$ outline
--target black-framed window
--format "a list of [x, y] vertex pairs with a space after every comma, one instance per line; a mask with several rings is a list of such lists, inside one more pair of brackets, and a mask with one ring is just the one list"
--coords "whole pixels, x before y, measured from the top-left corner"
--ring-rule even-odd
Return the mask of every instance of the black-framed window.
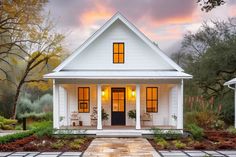
[[81, 113], [86, 113], [90, 111], [90, 88], [88, 87], [78, 87], [78, 111]]
[[117, 43], [113, 43], [113, 63], [116, 64], [120, 64], [124, 63], [125, 55], [124, 56], [125, 50], [125, 44], [121, 42], [115, 42]]
[[156, 87], [146, 87], [146, 112], [158, 112], [158, 88]]

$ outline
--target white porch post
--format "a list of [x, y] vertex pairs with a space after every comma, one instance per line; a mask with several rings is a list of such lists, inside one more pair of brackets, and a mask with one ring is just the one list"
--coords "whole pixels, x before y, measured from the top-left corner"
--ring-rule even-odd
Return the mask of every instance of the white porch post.
[[101, 84], [98, 84], [97, 87], [97, 117], [98, 115], [97, 120], [97, 129], [102, 129], [102, 108], [101, 104], [102, 106], [101, 99]]
[[136, 84], [136, 129], [141, 129], [140, 120], [140, 84]]
[[59, 129], [59, 85], [57, 84], [56, 83], [54, 78], [53, 80], [53, 128], [55, 129]]
[[178, 95], [178, 105], [177, 120], [177, 129], [183, 129], [183, 78], [180, 83], [180, 84], [177, 85]]

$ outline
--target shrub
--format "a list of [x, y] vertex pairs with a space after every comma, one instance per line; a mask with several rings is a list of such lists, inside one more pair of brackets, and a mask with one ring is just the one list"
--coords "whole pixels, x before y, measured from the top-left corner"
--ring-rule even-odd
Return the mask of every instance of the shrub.
[[207, 111], [199, 111], [187, 112], [185, 115], [185, 124], [195, 124], [201, 127], [206, 129], [211, 128], [214, 124], [219, 118], [217, 114], [215, 112], [206, 110]]
[[81, 138], [77, 139], [70, 143], [69, 146], [71, 149], [79, 149], [81, 146], [85, 141], [85, 139], [84, 138]]
[[168, 148], [168, 143], [165, 139], [161, 138], [155, 138], [154, 140], [159, 147], [161, 147], [161, 149], [165, 149]]
[[173, 143], [177, 149], [182, 149], [186, 148], [186, 144], [185, 144], [178, 140], [174, 140], [176, 141], [173, 141]]
[[216, 120], [212, 125], [211, 128], [218, 130], [220, 130], [224, 129], [225, 125], [224, 121], [220, 120]]
[[42, 122], [34, 123], [31, 127], [33, 128], [31, 129], [35, 131], [35, 135], [38, 137], [42, 137], [44, 136], [51, 137], [53, 133], [53, 131], [52, 122], [50, 121], [46, 121]]
[[52, 112], [42, 113], [38, 113], [33, 112], [29, 113], [19, 114], [18, 119], [22, 120], [23, 118], [32, 119], [34, 121], [50, 121], [52, 120], [52, 116], [53, 116]]
[[236, 128], [235, 128], [232, 126], [231, 126], [227, 129], [227, 133], [228, 131], [231, 135], [232, 134], [236, 135]]
[[16, 125], [17, 121], [17, 120], [10, 119], [6, 119], [6, 118], [0, 116], [0, 129], [7, 130], [12, 130], [15, 128], [12, 126]]
[[15, 140], [24, 138], [34, 134], [34, 130], [28, 130], [30, 131], [26, 131], [13, 134], [2, 136], [0, 138], [0, 144], [4, 144], [10, 142], [15, 141]]
[[152, 128], [153, 133], [155, 138], [159, 138], [170, 139], [179, 139], [182, 135], [178, 132], [174, 130], [169, 130], [166, 132], [165, 132], [162, 130], [158, 128]]
[[65, 141], [61, 140], [59, 140], [56, 142], [51, 144], [51, 148], [54, 149], [58, 149], [62, 148], [65, 144]]
[[194, 139], [199, 140], [201, 140], [203, 138], [204, 134], [203, 130], [204, 132], [204, 130], [195, 124], [190, 124], [187, 126], [187, 130], [190, 131]]
[[136, 119], [136, 110], [130, 110], [128, 113], [128, 117], [131, 119]]

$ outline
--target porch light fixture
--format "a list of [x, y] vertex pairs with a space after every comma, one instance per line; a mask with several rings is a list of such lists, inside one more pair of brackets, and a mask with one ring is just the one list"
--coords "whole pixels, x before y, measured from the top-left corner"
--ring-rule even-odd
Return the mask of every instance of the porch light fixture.
[[104, 90], [103, 92], [102, 90], [102, 96], [106, 95], [105, 94]]
[[131, 95], [134, 96], [135, 96], [135, 91], [132, 91]]

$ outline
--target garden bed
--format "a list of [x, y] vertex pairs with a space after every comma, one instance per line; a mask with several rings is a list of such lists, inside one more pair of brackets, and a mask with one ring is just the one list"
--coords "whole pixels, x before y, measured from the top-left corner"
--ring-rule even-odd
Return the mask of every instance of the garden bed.
[[195, 140], [189, 137], [185, 138], [171, 139], [158, 139], [160, 140], [149, 139], [149, 141], [156, 150], [173, 150], [177, 149], [194, 150], [198, 149], [199, 150], [217, 150], [215, 149], [221, 150], [219, 149], [225, 150], [236, 149], [236, 135], [228, 133], [229, 132], [223, 131], [206, 131], [205, 130], [203, 139], [199, 140]]
[[82, 152], [85, 151], [90, 144], [93, 139], [94, 138], [84, 137], [67, 137], [63, 138], [51, 137], [44, 136], [44, 137], [39, 138], [34, 135], [31, 136], [16, 140], [15, 141], [4, 144], [0, 144], [0, 151], [60, 151], [78, 151]]

